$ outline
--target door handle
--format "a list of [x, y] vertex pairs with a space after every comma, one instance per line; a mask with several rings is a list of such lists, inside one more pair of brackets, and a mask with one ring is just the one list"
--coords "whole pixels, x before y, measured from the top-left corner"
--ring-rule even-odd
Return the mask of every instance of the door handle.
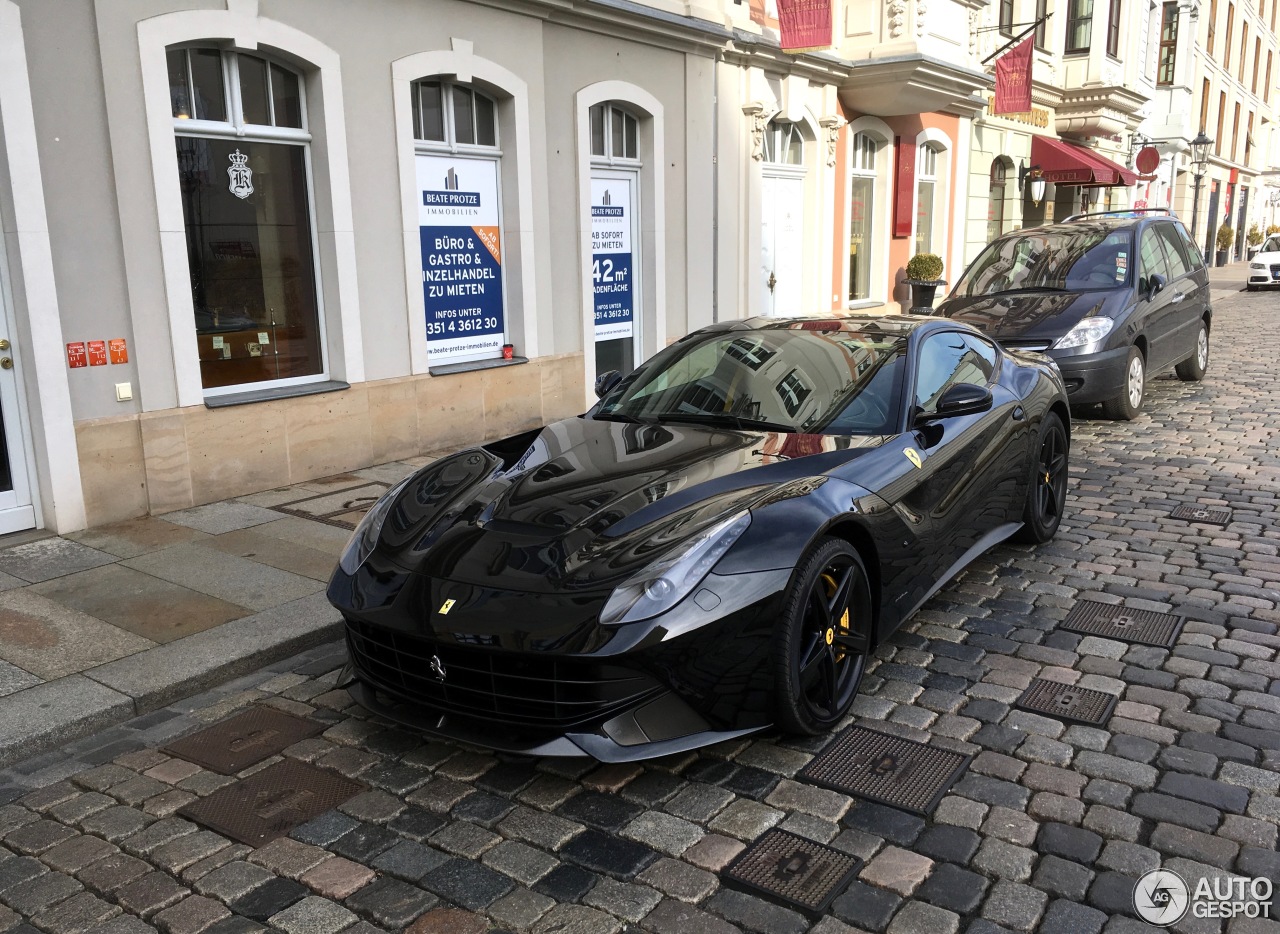
[[7, 370], [11, 369], [13, 365], [12, 358], [5, 356], [0, 358], [0, 368]]
[[0, 338], [0, 351], [8, 351], [11, 345], [8, 339], [4, 338]]
[[774, 271], [771, 271], [769, 278], [766, 283], [768, 288], [771, 293], [774, 291], [777, 281]]
[[1170, 301], [1171, 304], [1176, 304], [1181, 302], [1185, 297], [1184, 293], [1180, 292], [1175, 292], [1171, 298]]
[[1025, 419], [1025, 411], [1022, 406], [1018, 405], [1012, 411], [1011, 416], [1014, 421], [1021, 421]]

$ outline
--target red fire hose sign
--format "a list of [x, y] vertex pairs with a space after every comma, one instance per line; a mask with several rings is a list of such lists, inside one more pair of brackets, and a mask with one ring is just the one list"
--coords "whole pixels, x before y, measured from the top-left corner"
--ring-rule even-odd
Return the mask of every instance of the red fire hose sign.
[[68, 363], [70, 368], [79, 368], [88, 366], [88, 359], [84, 342], [75, 342], [66, 344], [67, 350]]

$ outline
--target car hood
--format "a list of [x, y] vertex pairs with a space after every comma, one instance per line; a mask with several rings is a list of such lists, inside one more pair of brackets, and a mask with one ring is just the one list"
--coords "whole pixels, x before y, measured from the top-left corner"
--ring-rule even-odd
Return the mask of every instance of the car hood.
[[1280, 251], [1273, 251], [1269, 252], [1260, 252], [1256, 254], [1251, 261], [1269, 265], [1275, 263], [1280, 263]]
[[1081, 292], [1059, 293], [1050, 292], [997, 294], [972, 298], [950, 298], [939, 307], [937, 314], [970, 324], [998, 341], [1053, 341], [1069, 332], [1082, 318], [1107, 314], [1123, 301], [1124, 290], [1092, 290]]
[[825, 473], [883, 444], [885, 437], [814, 435], [603, 421], [583, 417], [556, 422], [544, 428], [456, 454], [427, 466], [408, 482], [389, 511], [377, 549], [382, 557], [405, 569], [444, 579], [481, 584], [500, 578], [511, 590], [603, 589], [655, 557], [656, 548], [636, 545], [655, 541], [671, 545], [793, 481]]

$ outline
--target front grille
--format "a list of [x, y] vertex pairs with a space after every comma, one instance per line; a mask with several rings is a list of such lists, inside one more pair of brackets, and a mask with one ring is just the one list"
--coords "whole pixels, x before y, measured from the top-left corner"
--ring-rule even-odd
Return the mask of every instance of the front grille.
[[1051, 345], [1051, 341], [1039, 340], [1023, 340], [1013, 339], [1000, 341], [1005, 348], [1012, 350], [1020, 350], [1038, 352], [1044, 352], [1048, 350]]
[[[518, 653], [462, 647], [348, 620], [347, 639], [351, 657], [363, 680], [403, 700], [446, 712], [497, 721], [553, 729], [563, 729], [605, 717], [662, 691], [661, 685], [645, 674], [617, 665], [539, 653]], [[444, 678], [433, 672], [433, 657], [444, 670]]]
[[1280, 278], [1280, 264], [1272, 264], [1270, 268], [1271, 273], [1274, 278]]

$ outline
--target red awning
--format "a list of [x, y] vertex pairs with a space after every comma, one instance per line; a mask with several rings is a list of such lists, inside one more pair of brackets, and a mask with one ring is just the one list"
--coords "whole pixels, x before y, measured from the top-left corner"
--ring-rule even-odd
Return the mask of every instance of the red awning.
[[1049, 137], [1036, 135], [1032, 137], [1031, 162], [1039, 165], [1045, 179], [1059, 185], [1075, 185], [1108, 187], [1133, 185], [1137, 179], [1136, 173], [1082, 146]]

